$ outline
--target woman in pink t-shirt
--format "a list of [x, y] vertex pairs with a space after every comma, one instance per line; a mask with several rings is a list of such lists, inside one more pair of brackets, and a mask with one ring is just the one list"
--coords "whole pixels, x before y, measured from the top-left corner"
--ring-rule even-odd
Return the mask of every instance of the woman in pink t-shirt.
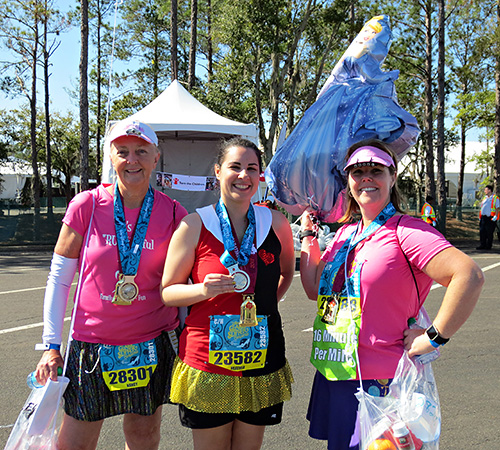
[[58, 369], [64, 367], [60, 349], [64, 317], [70, 289], [77, 267], [80, 271], [79, 297], [75, 299], [74, 326], [65, 375], [71, 380], [65, 392], [65, 412], [57, 443], [58, 448], [96, 449], [104, 418], [124, 413], [123, 426], [127, 449], [157, 449], [159, 445], [162, 404], [169, 402], [171, 372], [177, 348], [178, 309], [164, 306], [160, 297], [159, 286], [168, 244], [177, 225], [187, 212], [181, 205], [150, 186], [149, 179], [160, 157], [157, 135], [148, 125], [135, 121], [125, 120], [113, 126], [108, 137], [111, 161], [118, 177], [114, 185], [100, 185], [96, 189], [78, 194], [68, 207], [54, 252], [44, 302], [43, 355], [37, 367], [36, 376], [39, 383], [45, 384], [48, 378], [57, 381]]
[[[474, 261], [453, 246], [434, 228], [420, 220], [402, 214], [397, 183], [397, 160], [395, 154], [381, 141], [371, 140], [359, 143], [349, 149], [345, 169], [347, 176], [347, 210], [340, 222], [348, 223], [338, 230], [333, 241], [322, 256], [315, 235], [313, 219], [306, 211], [301, 218], [301, 280], [307, 296], [318, 303], [318, 312], [314, 323], [311, 362], [317, 368], [307, 416], [310, 422], [309, 434], [312, 438], [327, 440], [329, 450], [359, 449], [359, 440], [355, 426], [358, 402], [354, 395], [359, 386], [359, 372], [362, 376], [364, 389], [374, 395], [384, 396], [405, 348], [411, 357], [428, 353], [447, 342], [466, 320], [476, 304], [483, 282], [483, 274]], [[440, 309], [429, 329], [408, 329], [408, 319], [417, 317], [433, 281], [448, 287]]]

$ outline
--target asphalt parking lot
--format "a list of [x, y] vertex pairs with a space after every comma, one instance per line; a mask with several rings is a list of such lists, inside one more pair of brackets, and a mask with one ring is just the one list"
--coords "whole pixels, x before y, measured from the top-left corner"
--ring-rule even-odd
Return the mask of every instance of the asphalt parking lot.
[[[500, 252], [496, 241], [494, 251], [480, 252], [475, 250], [475, 243], [464, 245], [463, 250], [471, 255], [484, 270], [486, 281], [479, 303], [469, 320], [442, 351], [442, 355], [433, 365], [442, 407], [442, 430], [440, 450], [498, 449], [498, 422], [500, 406], [500, 386], [498, 373], [500, 368], [500, 322], [496, 317], [499, 312]], [[2, 312], [0, 319], [0, 446], [5, 445], [13, 424], [29, 393], [25, 378], [35, 367], [40, 355], [34, 349], [34, 344], [40, 342], [43, 294], [51, 257], [51, 251], [7, 251], [3, 248], [0, 252], [0, 305]], [[293, 370], [295, 379], [293, 397], [285, 406], [283, 421], [280, 425], [267, 428], [263, 449], [326, 449], [326, 443], [309, 438], [307, 434], [308, 424], [305, 417], [314, 369], [308, 361], [312, 336], [310, 329], [314, 315], [314, 303], [306, 300], [297, 274], [285, 299], [280, 305], [287, 345], [287, 355]], [[180, 426], [176, 406], [164, 406], [163, 415], [161, 449], [192, 449], [190, 432]], [[98, 448], [105, 450], [124, 449], [120, 416], [105, 421]], [[429, 294], [426, 305], [431, 317], [436, 314], [445, 291], [443, 287], [435, 286]]]

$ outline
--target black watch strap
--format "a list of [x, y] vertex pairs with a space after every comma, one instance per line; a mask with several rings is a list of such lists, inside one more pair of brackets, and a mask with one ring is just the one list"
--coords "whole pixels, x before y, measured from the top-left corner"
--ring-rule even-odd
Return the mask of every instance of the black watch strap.
[[426, 331], [426, 333], [429, 339], [433, 342], [438, 345], [445, 345], [449, 340], [449, 338], [443, 338], [439, 333], [434, 326], [435, 325], [430, 325]]
[[311, 236], [315, 238], [317, 237], [317, 233], [315, 231], [311, 230], [302, 230], [304, 231], [300, 231], [299, 235], [300, 243], [306, 237], [307, 237]]

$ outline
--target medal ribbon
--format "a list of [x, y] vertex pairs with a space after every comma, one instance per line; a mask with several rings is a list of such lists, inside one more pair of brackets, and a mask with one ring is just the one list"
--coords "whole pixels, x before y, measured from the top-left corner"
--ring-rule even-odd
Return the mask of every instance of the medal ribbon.
[[154, 195], [152, 187], [150, 185], [142, 205], [131, 245], [128, 238], [126, 226], [126, 221], [123, 206], [117, 183], [115, 184], [114, 203], [114, 217], [115, 229], [117, 240], [117, 245], [120, 257], [122, 274], [135, 276], [137, 272], [147, 230], [154, 202]]
[[[255, 213], [251, 204], [247, 212], [248, 224], [239, 249], [236, 244], [236, 238], [231, 225], [230, 219], [224, 204], [220, 198], [215, 208], [220, 224], [224, 247], [224, 251], [220, 258], [221, 263], [228, 269], [230, 276], [239, 271], [246, 273], [249, 277], [250, 283], [243, 293], [254, 293], [257, 271], [257, 255], [251, 253], [254, 245], [256, 233], [256, 222]], [[230, 253], [234, 251], [236, 258]]]
[[[390, 218], [396, 213], [396, 210], [392, 203], [389, 203], [360, 235], [353, 239], [359, 227], [359, 223], [356, 229], [348, 238], [337, 253], [331, 265], [329, 265], [329, 269], [327, 277], [331, 282], [327, 283], [331, 286], [332, 291], [339, 292], [342, 290], [338, 286], [337, 282], [334, 291], [333, 286], [335, 279], [335, 275], [340, 268], [346, 261], [346, 256], [348, 252], [354, 250], [359, 243], [374, 233]], [[343, 284], [345, 283], [345, 276]]]
[[[339, 250], [332, 261], [326, 264], [320, 279], [318, 293], [318, 314], [315, 319], [313, 330], [313, 343], [311, 357], [312, 364], [329, 380], [347, 380], [356, 378], [357, 370], [357, 351], [361, 321], [360, 288], [360, 275], [362, 263], [357, 263], [352, 275], [347, 279], [348, 272], [354, 258], [354, 250], [358, 244], [377, 231], [396, 211], [393, 205], [389, 203], [376, 218], [360, 235], [356, 236], [360, 223], [352, 234], [348, 237]], [[338, 308], [335, 321], [326, 323], [322, 320], [324, 315], [329, 312], [325, 307], [332, 298], [336, 299]]]
[[[239, 249], [237, 248], [233, 234], [229, 217], [225, 206], [221, 198], [215, 208], [221, 227], [221, 229], [225, 251], [220, 258], [221, 263], [227, 268], [236, 264], [240, 267], [247, 265], [250, 258], [251, 252], [255, 237], [256, 231], [256, 224], [255, 213], [251, 204], [248, 210], [247, 217], [249, 222]], [[236, 261], [230, 252], [234, 250], [238, 256]]]

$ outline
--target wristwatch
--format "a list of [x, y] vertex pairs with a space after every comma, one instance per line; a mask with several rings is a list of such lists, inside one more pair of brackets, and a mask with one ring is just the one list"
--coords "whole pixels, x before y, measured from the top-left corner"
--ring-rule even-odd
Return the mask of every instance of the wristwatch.
[[306, 237], [312, 236], [312, 237], [316, 238], [318, 233], [312, 230], [302, 230], [304, 231], [300, 231], [299, 236], [300, 243]]
[[436, 348], [442, 345], [445, 345], [449, 340], [449, 338], [443, 338], [439, 333], [434, 326], [435, 325], [432, 325], [427, 328], [426, 333], [429, 339], [432, 346]]

